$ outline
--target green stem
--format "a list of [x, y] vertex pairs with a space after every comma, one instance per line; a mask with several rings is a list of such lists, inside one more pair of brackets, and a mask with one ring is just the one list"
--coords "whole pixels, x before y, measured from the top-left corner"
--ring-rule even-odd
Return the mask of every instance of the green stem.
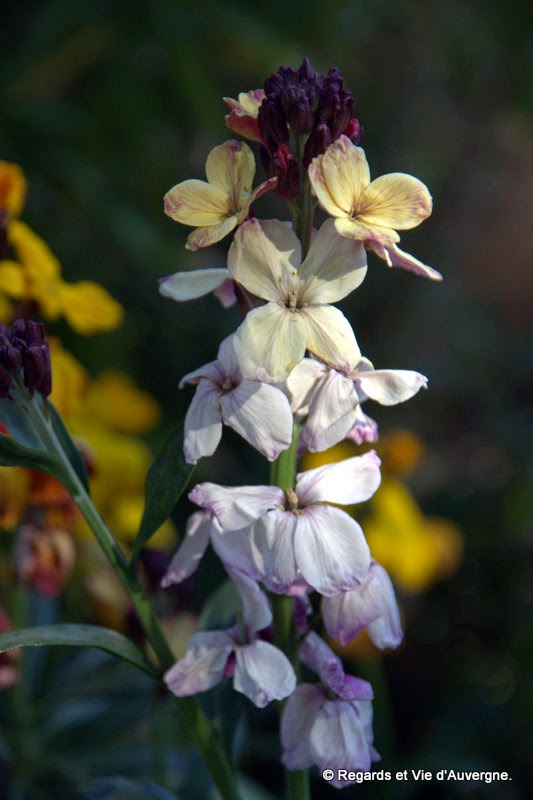
[[287, 800], [310, 800], [309, 770], [299, 771], [292, 771], [286, 770], [286, 788]]
[[[158, 621], [139, 581], [138, 577], [133, 573], [123, 552], [100, 516], [83, 484], [60, 443], [49, 419], [40, 404], [40, 396], [32, 398], [26, 407], [31, 420], [45, 450], [59, 457], [66, 473], [65, 485], [94, 534], [100, 546], [119, 577], [134, 607], [147, 639], [155, 654], [163, 671], [168, 669], [175, 663], [175, 658], [163, 634]], [[177, 705], [183, 728], [192, 735], [203, 757], [223, 800], [240, 800], [234, 774], [221, 744], [216, 738], [204, 713], [194, 698], [178, 698]]]

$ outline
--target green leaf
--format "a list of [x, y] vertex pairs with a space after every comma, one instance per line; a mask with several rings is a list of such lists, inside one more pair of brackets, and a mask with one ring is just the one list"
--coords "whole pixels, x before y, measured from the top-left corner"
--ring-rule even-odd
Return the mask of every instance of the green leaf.
[[12, 436], [4, 434], [0, 434], [0, 466], [19, 466], [42, 471], [52, 475], [63, 483], [67, 480], [65, 471], [58, 457], [50, 454], [43, 450], [26, 446], [22, 444]]
[[55, 434], [70, 462], [77, 474], [85, 489], [89, 492], [88, 478], [85, 464], [66, 427], [60, 415], [52, 404], [48, 403], [49, 412], [50, 418]]
[[129, 662], [153, 677], [159, 678], [158, 673], [145, 657], [140, 649], [132, 642], [124, 636], [113, 630], [98, 626], [79, 624], [57, 624], [59, 625], [40, 626], [8, 631], [0, 634], [0, 652], [4, 652], [18, 647], [63, 645], [72, 646], [83, 646], [99, 648], [122, 660]]
[[167, 520], [176, 504], [188, 485], [194, 466], [186, 463], [183, 456], [183, 425], [181, 424], [166, 440], [158, 456], [148, 471], [145, 484], [145, 507], [140, 527], [132, 548], [132, 562], [135, 562], [142, 548], [162, 524]]
[[31, 448], [38, 448], [42, 447], [42, 443], [29, 418], [27, 411], [24, 410], [19, 403], [14, 400], [3, 397], [0, 401], [0, 420], [5, 426], [12, 436], [20, 443]]

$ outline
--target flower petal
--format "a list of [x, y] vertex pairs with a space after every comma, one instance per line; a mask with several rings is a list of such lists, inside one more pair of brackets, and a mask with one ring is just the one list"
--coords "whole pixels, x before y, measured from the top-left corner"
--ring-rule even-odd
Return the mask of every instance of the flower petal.
[[293, 282], [296, 275], [296, 271], [301, 261], [301, 245], [290, 224], [274, 220], [263, 220], [251, 219], [239, 227], [228, 254], [228, 269], [234, 279], [254, 295], [270, 301], [284, 300], [290, 275], [294, 273]]
[[311, 358], [304, 358], [291, 372], [284, 384], [283, 389], [286, 393], [290, 401], [291, 408], [298, 422], [309, 414], [309, 404], [313, 396], [314, 390], [317, 383], [324, 375], [328, 368], [323, 363]]
[[427, 378], [419, 372], [408, 370], [381, 370], [367, 371], [359, 373], [355, 370], [352, 374], [359, 398], [361, 402], [368, 398], [387, 406], [396, 404], [406, 401], [415, 395], [421, 387], [427, 388]]
[[312, 587], [325, 596], [331, 596], [354, 588], [366, 577], [370, 564], [370, 553], [360, 526], [347, 514], [340, 509], [324, 505], [317, 505], [303, 510], [298, 516], [294, 534], [294, 551], [297, 564], [303, 577]]
[[354, 145], [346, 136], [340, 136], [333, 144], [329, 146], [322, 158], [321, 165], [325, 183], [330, 194], [338, 208], [337, 212], [334, 216], [350, 215], [359, 205], [361, 196], [370, 182], [370, 173], [366, 156], [363, 149]]
[[219, 241], [223, 238], [235, 228], [239, 221], [238, 215], [229, 215], [217, 224], [197, 228], [188, 236], [186, 244], [186, 249], [193, 251], [209, 246]]
[[291, 444], [293, 419], [288, 400], [281, 391], [272, 386], [245, 379], [237, 388], [221, 397], [220, 402], [223, 422], [232, 428], [270, 461], [274, 461]]
[[223, 268], [210, 268], [200, 270], [182, 271], [160, 279], [159, 284], [159, 293], [164, 296], [180, 302], [200, 298], [221, 287], [229, 278], [229, 273], [227, 269]]
[[293, 668], [284, 653], [273, 645], [263, 640], [258, 640], [249, 645], [242, 646], [236, 649], [236, 659], [233, 683], [234, 688], [247, 696], [257, 707], [262, 708], [273, 700], [282, 700], [291, 694], [296, 686], [296, 678]]
[[335, 370], [328, 370], [314, 390], [310, 404], [308, 416], [301, 434], [301, 445], [311, 452], [321, 452], [333, 446], [344, 439], [353, 427], [355, 418], [354, 411], [358, 401], [353, 381]]
[[402, 173], [391, 173], [375, 179], [366, 189], [360, 199], [360, 210], [358, 215], [361, 220], [371, 226], [375, 225], [396, 230], [410, 229], [416, 227], [432, 213], [432, 200], [428, 190], [424, 183], [413, 176]]
[[327, 699], [323, 690], [316, 685], [304, 683], [298, 686], [288, 700], [283, 709], [280, 726], [280, 736], [283, 749], [282, 761], [285, 767], [291, 770], [305, 770], [314, 764], [314, 757], [310, 752], [309, 738], [317, 713]]
[[403, 251], [393, 242], [365, 241], [365, 246], [369, 249], [374, 250], [378, 256], [384, 259], [389, 267], [395, 266], [405, 269], [423, 277], [433, 280], [440, 281], [442, 277], [441, 273], [417, 259], [413, 256]]
[[221, 189], [224, 194], [233, 201], [232, 212], [236, 214], [241, 202], [241, 195], [251, 190], [256, 167], [253, 153], [249, 146], [242, 142], [235, 140], [228, 140], [221, 145], [217, 146], [210, 151], [206, 161], [206, 175], [208, 182]]
[[291, 371], [304, 357], [306, 344], [306, 327], [303, 323], [303, 313], [294, 313], [276, 303], [269, 303], [249, 312], [235, 335], [234, 347], [242, 374], [249, 379], [275, 383], [283, 381]]
[[330, 219], [325, 221], [312, 242], [309, 252], [299, 270], [298, 275], [303, 282], [302, 296], [309, 304], [321, 304], [335, 302], [343, 298], [360, 285], [366, 275], [367, 267], [366, 252], [361, 242], [355, 242], [338, 234], [335, 227], [335, 221]]
[[211, 515], [206, 512], [196, 512], [188, 518], [184, 537], [176, 553], [172, 559], [161, 582], [161, 587], [166, 588], [171, 585], [180, 583], [191, 575], [196, 569], [208, 546], [213, 525]]
[[[310, 748], [314, 761], [321, 770], [328, 769], [332, 770], [335, 777], [329, 783], [338, 787], [350, 784], [355, 782], [355, 775], [357, 771], [367, 772], [370, 768], [372, 760], [371, 750], [363, 724], [357, 710], [358, 704], [341, 700], [325, 701], [318, 712], [309, 736]], [[337, 780], [337, 770], [346, 770], [348, 763], [353, 779]]]
[[186, 462], [190, 464], [196, 463], [199, 458], [212, 455], [218, 446], [222, 435], [222, 423], [219, 398], [223, 392], [209, 379], [202, 378], [199, 382], [194, 396], [188, 409], [185, 420], [184, 451]]
[[294, 549], [294, 532], [299, 518], [291, 512], [278, 509], [274, 509], [263, 515], [253, 527], [251, 532], [252, 540], [252, 551], [255, 563], [262, 577], [263, 582], [269, 590], [278, 593], [286, 593], [296, 581], [298, 577], [298, 569], [295, 558]]
[[359, 360], [360, 352], [351, 325], [339, 309], [329, 305], [302, 308], [300, 313], [292, 316], [300, 317], [304, 323], [307, 349], [326, 363], [342, 371], [347, 371]]
[[216, 516], [223, 530], [236, 531], [249, 525], [271, 509], [284, 504], [284, 492], [277, 486], [252, 486], [226, 487], [207, 482], [196, 485], [188, 495], [190, 500], [203, 508], [207, 509]]
[[369, 499], [377, 489], [381, 481], [380, 468], [380, 460], [373, 450], [361, 456], [355, 456], [339, 462], [327, 464], [298, 474], [296, 482], [296, 492], [301, 506], [319, 502], [330, 502], [344, 505], [363, 502]]
[[[226, 570], [237, 587], [242, 600], [243, 612], [243, 617], [248, 633], [253, 634], [264, 629], [270, 625], [272, 621], [272, 613], [269, 600], [266, 595], [259, 587], [256, 581], [247, 574], [226, 564]], [[226, 532], [226, 536], [232, 532]]]
[[[312, 631], [305, 638], [300, 651], [301, 660], [320, 677], [323, 683], [333, 692], [343, 699], [348, 700], [368, 700], [373, 698], [373, 691], [371, 685], [365, 680], [345, 674], [341, 659], [333, 651], [319, 635]], [[327, 598], [323, 598], [322, 604], [326, 602]]]
[[164, 213], [172, 219], [183, 224], [202, 227], [216, 225], [233, 213], [229, 203], [229, 199], [225, 192], [216, 186], [197, 179], [190, 179], [177, 184], [164, 195]]
[[171, 692], [180, 697], [188, 696], [205, 691], [211, 688], [222, 680], [227, 661], [233, 649], [234, 645], [232, 638], [226, 633], [222, 631], [202, 632], [194, 634], [188, 643], [185, 656], [166, 672], [164, 676], [164, 681]]

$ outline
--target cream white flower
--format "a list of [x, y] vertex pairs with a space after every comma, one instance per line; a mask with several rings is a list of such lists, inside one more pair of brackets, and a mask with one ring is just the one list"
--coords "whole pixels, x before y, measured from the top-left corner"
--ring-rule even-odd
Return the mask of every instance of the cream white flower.
[[210, 245], [220, 240], [229, 233], [247, 217], [251, 204], [259, 197], [275, 185], [276, 178], [265, 181], [252, 191], [252, 185], [255, 172], [255, 161], [251, 149], [243, 142], [230, 140], [210, 151], [206, 163], [206, 173], [207, 181], [192, 179], [177, 184], [164, 196], [164, 212], [174, 220], [183, 224], [194, 226], [195, 230], [188, 237], [186, 247], [193, 251]]
[[332, 220], [326, 221], [315, 236], [305, 260], [301, 264], [301, 245], [290, 224], [276, 220], [260, 221], [253, 219], [240, 226], [228, 255], [228, 268], [233, 279], [254, 295], [268, 301], [264, 305], [249, 312], [235, 336], [234, 347], [242, 374], [248, 378], [273, 383], [281, 382], [302, 359], [307, 349], [327, 364], [343, 369], [358, 361], [360, 353], [352, 328], [342, 313], [330, 304], [343, 298], [361, 283], [366, 273], [366, 254], [362, 244], [338, 235]]
[[441, 274], [398, 248], [396, 243], [401, 239], [396, 231], [414, 228], [430, 215], [432, 210], [432, 199], [426, 186], [415, 177], [402, 173], [393, 173], [381, 176], [371, 182], [368, 163], [363, 149], [354, 145], [346, 136], [340, 136], [324, 153], [313, 160], [308, 171], [313, 190], [325, 211], [335, 218], [335, 229], [343, 236], [364, 242], [367, 249], [372, 249], [391, 266], [398, 266], [433, 280], [442, 280]]

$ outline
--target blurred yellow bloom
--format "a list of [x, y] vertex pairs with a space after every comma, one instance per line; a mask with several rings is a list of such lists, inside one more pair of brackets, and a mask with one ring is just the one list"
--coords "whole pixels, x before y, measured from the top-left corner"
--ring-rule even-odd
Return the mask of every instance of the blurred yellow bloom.
[[276, 179], [267, 180], [252, 191], [252, 185], [255, 173], [255, 160], [251, 149], [243, 142], [230, 140], [214, 148], [208, 155], [205, 168], [207, 181], [192, 179], [179, 183], [167, 192], [164, 199], [164, 211], [171, 219], [186, 225], [194, 226], [195, 230], [188, 237], [186, 247], [193, 251], [220, 241], [247, 217], [251, 204], [259, 197], [275, 185]]
[[27, 502], [30, 479], [29, 472], [23, 468], [15, 467], [0, 467], [0, 529], [8, 531], [16, 527], [20, 520]]
[[[120, 324], [124, 311], [102, 286], [91, 281], [68, 283], [63, 280], [59, 262], [45, 242], [27, 225], [16, 218], [21, 212], [25, 198], [26, 182], [18, 165], [0, 161], [0, 231], [6, 240], [2, 249], [0, 240], [0, 292], [8, 297], [1, 297], [0, 318], [7, 322], [14, 314], [8, 298], [24, 303], [37, 305], [39, 312], [46, 320], [54, 321], [63, 315], [71, 328], [82, 335], [89, 335], [115, 329]], [[7, 248], [11, 248], [15, 258], [6, 258]]]
[[124, 433], [142, 433], [152, 429], [158, 424], [161, 416], [161, 409], [156, 400], [149, 394], [139, 389], [131, 379], [126, 375], [117, 371], [109, 370], [100, 374], [92, 383], [87, 394], [84, 410], [86, 415], [92, 418], [97, 419], [105, 426]]

